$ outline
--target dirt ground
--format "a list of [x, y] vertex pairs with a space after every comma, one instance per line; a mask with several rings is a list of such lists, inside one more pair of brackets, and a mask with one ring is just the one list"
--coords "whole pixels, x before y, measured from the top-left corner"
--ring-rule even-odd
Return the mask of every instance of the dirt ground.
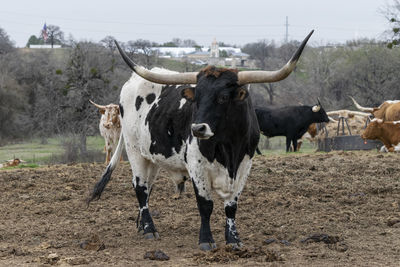
[[[172, 182], [162, 173], [153, 190], [150, 205], [154, 220], [161, 237], [159, 241], [143, 240], [136, 228], [137, 202], [131, 183], [131, 173], [129, 164], [125, 162], [118, 167], [100, 200], [94, 202], [87, 208], [84, 202], [89, 192], [104, 170], [103, 164], [75, 164], [50, 166], [34, 169], [0, 170], [0, 208], [0, 266], [86, 265], [91, 266], [186, 266], [209, 265], [256, 266], [400, 266], [400, 154], [381, 154], [371, 152], [342, 152], [257, 156], [254, 161], [252, 171], [240, 200], [237, 215], [237, 226], [245, 248], [234, 252], [224, 245], [224, 229], [225, 219], [222, 200], [215, 196], [214, 212], [211, 219], [213, 234], [219, 248], [206, 254], [197, 249], [200, 220], [192, 186], [187, 182], [187, 191], [183, 197], [177, 200], [173, 200], [174, 188]], [[160, 250], [170, 258], [166, 261], [151, 260], [151, 251]]]

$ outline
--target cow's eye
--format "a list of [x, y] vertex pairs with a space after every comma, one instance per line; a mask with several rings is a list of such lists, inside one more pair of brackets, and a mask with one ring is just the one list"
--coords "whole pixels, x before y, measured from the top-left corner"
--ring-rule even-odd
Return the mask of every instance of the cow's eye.
[[229, 99], [229, 95], [223, 94], [219, 96], [218, 99], [218, 103], [221, 104], [226, 103]]

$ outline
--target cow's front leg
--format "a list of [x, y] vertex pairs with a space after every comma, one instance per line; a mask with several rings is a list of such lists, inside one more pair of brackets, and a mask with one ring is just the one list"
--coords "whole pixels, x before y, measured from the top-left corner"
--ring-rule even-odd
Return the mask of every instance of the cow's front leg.
[[137, 175], [133, 183], [136, 194], [139, 204], [139, 214], [137, 224], [138, 222], [138, 229], [139, 231], [143, 230], [143, 234], [145, 239], [158, 239], [159, 235], [156, 229], [149, 211], [148, 203], [151, 191], [151, 186], [144, 181]]
[[286, 152], [289, 152], [290, 150], [290, 149], [292, 138], [288, 136], [286, 138]]
[[212, 236], [210, 225], [210, 219], [213, 209], [213, 202], [211, 198], [210, 193], [207, 189], [209, 188], [206, 185], [202, 184], [196, 179], [192, 179], [198, 207], [201, 218], [201, 224], [199, 236], [199, 249], [206, 251], [216, 248], [216, 244]]
[[228, 245], [232, 245], [233, 249], [237, 249], [243, 246], [236, 228], [235, 219], [236, 212], [237, 208], [237, 201], [226, 201], [225, 200], [224, 205], [226, 216], [225, 237], [227, 246]]

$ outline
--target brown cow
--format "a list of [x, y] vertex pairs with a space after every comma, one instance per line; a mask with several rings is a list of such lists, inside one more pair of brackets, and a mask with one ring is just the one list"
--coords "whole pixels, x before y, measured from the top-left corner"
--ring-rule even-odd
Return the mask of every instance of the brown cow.
[[362, 111], [369, 112], [374, 115], [374, 117], [378, 119], [382, 119], [384, 121], [396, 121], [400, 120], [400, 100], [389, 100], [384, 102], [378, 107], [369, 108], [360, 106], [355, 100], [354, 98], [350, 97], [353, 101], [355, 105], [358, 109]]
[[19, 165], [21, 163], [25, 163], [25, 161], [18, 159], [20, 158], [14, 158], [16, 159], [12, 159], [5, 162], [7, 163], [1, 164], [0, 163], [0, 168], [10, 167], [14, 167]]
[[374, 140], [378, 140], [382, 141], [384, 145], [389, 152], [400, 152], [400, 121], [395, 121], [385, 122], [381, 119], [373, 119], [367, 127], [361, 136], [366, 142], [367, 139]]
[[[98, 108], [100, 113], [102, 114], [99, 125], [100, 134], [104, 137], [105, 141], [105, 145], [104, 149], [106, 152], [106, 164], [110, 163], [111, 156], [115, 151], [120, 135], [121, 131], [121, 127], [119, 115], [120, 113], [119, 106], [115, 104], [110, 104], [105, 106], [96, 104], [90, 100], [88, 101]], [[121, 159], [122, 161], [122, 156]]]

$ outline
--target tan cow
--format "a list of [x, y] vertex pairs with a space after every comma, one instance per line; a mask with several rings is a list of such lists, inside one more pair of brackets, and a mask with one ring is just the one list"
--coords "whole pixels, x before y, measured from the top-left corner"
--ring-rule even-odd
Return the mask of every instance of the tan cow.
[[400, 120], [400, 100], [389, 100], [384, 102], [378, 107], [371, 107], [369, 108], [360, 106], [355, 100], [354, 98], [350, 97], [358, 109], [365, 112], [369, 112], [374, 115], [374, 117], [378, 119], [382, 119], [384, 121], [396, 121]]
[[400, 121], [387, 121], [385, 122], [381, 119], [373, 119], [364, 131], [361, 136], [367, 143], [367, 139], [374, 140], [378, 140], [382, 141], [388, 152], [392, 152], [397, 151], [395, 152], [400, 152]]
[[[105, 106], [97, 104], [90, 100], [88, 101], [98, 108], [100, 113], [102, 114], [99, 125], [100, 134], [104, 137], [105, 141], [106, 160], [105, 161], [107, 165], [110, 162], [111, 156], [115, 151], [120, 135], [121, 131], [120, 116], [119, 118], [120, 113], [119, 106], [115, 104], [110, 104]], [[122, 161], [122, 155], [121, 158]]]

